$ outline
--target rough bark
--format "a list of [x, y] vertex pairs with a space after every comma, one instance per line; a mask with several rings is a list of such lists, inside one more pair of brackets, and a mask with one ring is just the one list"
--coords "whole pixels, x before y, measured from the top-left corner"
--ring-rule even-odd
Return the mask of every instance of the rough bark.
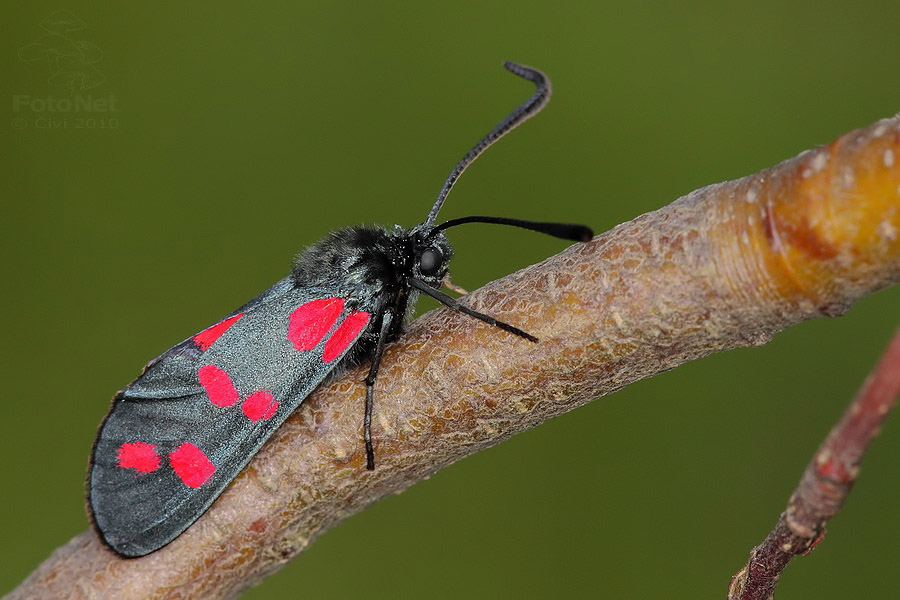
[[458, 459], [641, 379], [720, 350], [763, 344], [777, 331], [819, 315], [839, 315], [859, 298], [900, 281], [900, 119], [894, 118], [846, 135], [831, 144], [742, 179], [706, 187], [540, 263], [495, 282], [467, 296], [464, 302], [537, 335], [542, 341], [535, 345], [443, 308], [418, 319], [386, 355], [378, 383], [374, 431], [379, 468], [366, 472], [360, 426], [364, 393], [361, 368], [313, 394], [281, 428], [207, 514], [168, 547], [141, 559], [123, 561], [105, 548], [89, 530], [54, 552], [10, 597], [137, 598], [184, 597], [229, 598], [277, 570], [331, 526], [386, 495], [401, 490]]

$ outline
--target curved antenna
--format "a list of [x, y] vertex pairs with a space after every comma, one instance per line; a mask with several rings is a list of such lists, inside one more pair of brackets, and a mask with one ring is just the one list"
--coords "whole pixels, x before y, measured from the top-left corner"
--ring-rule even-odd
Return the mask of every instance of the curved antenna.
[[425, 222], [426, 227], [432, 226], [442, 205], [458, 178], [470, 164], [490, 146], [514, 128], [541, 110], [549, 100], [551, 92], [550, 80], [539, 70], [508, 61], [503, 66], [511, 72], [534, 83], [537, 88], [534, 94], [514, 110], [500, 123], [478, 142], [457, 164], [453, 169], [446, 180]]
[[429, 238], [443, 230], [463, 224], [472, 223], [482, 223], [508, 225], [543, 233], [559, 238], [572, 241], [588, 242], [593, 238], [594, 234], [592, 229], [584, 225], [549, 222], [541, 222], [501, 217], [479, 216], [471, 216], [449, 220], [433, 228], [429, 234]]

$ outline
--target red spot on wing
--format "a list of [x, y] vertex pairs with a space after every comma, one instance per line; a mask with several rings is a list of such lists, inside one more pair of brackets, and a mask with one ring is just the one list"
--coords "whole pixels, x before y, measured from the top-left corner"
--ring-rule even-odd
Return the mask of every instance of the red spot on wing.
[[202, 351], [206, 351], [233, 325], [243, 316], [243, 312], [207, 329], [193, 337], [193, 341], [199, 346]]
[[169, 461], [175, 473], [188, 488], [199, 488], [210, 479], [216, 470], [216, 468], [199, 448], [186, 442], [170, 454]]
[[346, 350], [348, 346], [356, 340], [360, 333], [370, 321], [370, 314], [362, 311], [354, 311], [348, 315], [335, 332], [326, 342], [323, 355], [323, 360], [326, 364], [332, 362]]
[[287, 337], [297, 351], [304, 352], [315, 348], [324, 336], [333, 326], [344, 309], [344, 300], [340, 298], [328, 298], [309, 302], [297, 308], [290, 316], [289, 327]]
[[275, 413], [278, 407], [278, 403], [270, 392], [266, 391], [261, 391], [253, 394], [244, 401], [241, 408], [246, 417], [253, 422], [270, 419]]
[[132, 468], [141, 474], [147, 474], [152, 472], [159, 468], [160, 463], [160, 459], [156, 452], [156, 447], [147, 443], [139, 442], [134, 443], [126, 443], [121, 445], [118, 451], [118, 466], [121, 468]]
[[211, 403], [218, 407], [223, 408], [231, 406], [235, 404], [239, 401], [239, 396], [228, 374], [224, 371], [214, 366], [210, 365], [202, 367], [198, 371], [198, 378], [201, 385], [206, 392]]

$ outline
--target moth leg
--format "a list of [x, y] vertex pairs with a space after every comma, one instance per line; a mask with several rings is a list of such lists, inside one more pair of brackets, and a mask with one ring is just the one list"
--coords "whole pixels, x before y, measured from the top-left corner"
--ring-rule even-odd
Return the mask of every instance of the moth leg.
[[462, 295], [468, 294], [468, 291], [452, 282], [449, 275], [443, 280], [442, 285], [453, 291]]
[[383, 313], [381, 324], [369, 373], [365, 379], [366, 389], [366, 396], [364, 426], [364, 434], [366, 453], [366, 470], [375, 470], [374, 453], [371, 432], [371, 424], [373, 408], [373, 392], [375, 383], [384, 351], [385, 345], [393, 318], [392, 312], [388, 310]]
[[429, 296], [453, 309], [478, 319], [482, 321], [533, 342], [539, 342], [538, 338], [526, 332], [507, 323], [498, 320], [488, 315], [478, 312], [463, 305], [453, 298], [419, 280], [411, 278], [409, 284]]

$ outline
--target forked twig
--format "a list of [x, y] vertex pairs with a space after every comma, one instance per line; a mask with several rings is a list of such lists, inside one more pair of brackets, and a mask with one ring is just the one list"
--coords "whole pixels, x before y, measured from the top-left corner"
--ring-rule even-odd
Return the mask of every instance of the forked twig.
[[797, 488], [791, 496], [786, 509], [767, 538], [753, 550], [747, 563], [732, 579], [728, 596], [728, 600], [765, 600], [772, 597], [780, 575], [792, 557], [809, 553], [824, 537], [828, 520], [837, 513], [850, 492], [858, 474], [860, 463], [871, 442], [878, 434], [889, 412], [893, 409], [900, 394], [900, 330], [898, 330], [879, 362], [844, 415], [815, 454], [807, 467]]

